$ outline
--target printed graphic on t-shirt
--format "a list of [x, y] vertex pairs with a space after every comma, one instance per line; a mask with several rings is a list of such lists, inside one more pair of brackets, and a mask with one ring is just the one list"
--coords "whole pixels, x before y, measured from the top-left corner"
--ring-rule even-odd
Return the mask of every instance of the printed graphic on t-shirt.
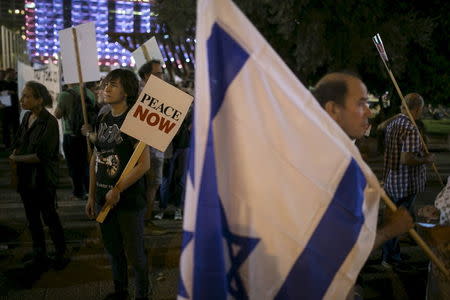
[[99, 127], [98, 134], [98, 143], [101, 148], [107, 149], [111, 149], [116, 145], [122, 143], [123, 139], [122, 139], [119, 127], [115, 124], [111, 126], [109, 126], [105, 123], [101, 123]]
[[97, 167], [98, 169], [98, 164], [104, 164], [106, 169], [106, 174], [107, 174], [111, 177], [115, 177], [117, 174], [120, 164], [120, 160], [117, 154], [114, 154], [108, 155], [107, 151], [100, 153], [97, 157], [96, 164], [97, 162]]
[[106, 171], [105, 173], [112, 178], [116, 177], [120, 166], [120, 159], [118, 154], [114, 152], [114, 147], [117, 145], [122, 143], [123, 141], [119, 128], [116, 124], [109, 126], [105, 123], [101, 123], [99, 128], [98, 135], [98, 139], [97, 143], [100, 149], [103, 149], [98, 152], [96, 163], [96, 173], [101, 164]]

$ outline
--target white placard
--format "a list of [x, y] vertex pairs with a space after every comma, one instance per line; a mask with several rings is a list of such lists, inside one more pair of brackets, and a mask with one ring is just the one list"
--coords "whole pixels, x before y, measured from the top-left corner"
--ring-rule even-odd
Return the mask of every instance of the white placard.
[[18, 90], [19, 98], [21, 97], [22, 91], [25, 83], [31, 80], [36, 81], [42, 84], [47, 88], [49, 92], [52, 97], [53, 101], [56, 101], [57, 96], [60, 92], [61, 88], [60, 75], [59, 67], [51, 62], [40, 69], [35, 70], [33, 67], [27, 65], [20, 62], [18, 62]]
[[138, 99], [135, 104], [129, 112], [120, 130], [129, 135], [163, 152], [164, 152], [179, 129], [184, 119], [193, 100], [192, 96], [176, 88], [162, 80], [152, 75], [147, 82]]
[[[100, 75], [98, 63], [98, 59], [95, 30], [95, 26], [93, 22], [82, 24], [75, 27], [77, 38], [80, 57], [81, 73], [82, 71], [83, 82], [87, 82], [100, 80]], [[72, 28], [68, 28], [63, 30], [59, 31], [59, 36], [61, 48], [62, 64], [64, 80], [65, 84], [80, 83], [79, 79], [77, 65], [74, 39], [73, 35]]]
[[9, 95], [0, 95], [0, 103], [3, 105], [8, 107], [12, 105], [11, 98], [11, 96]]
[[158, 45], [155, 37], [152, 37], [152, 38], [145, 42], [142, 46], [138, 48], [133, 52], [132, 51], [132, 55], [136, 63], [136, 68], [139, 69], [142, 65], [146, 63], [147, 61], [145, 57], [143, 48], [145, 47], [147, 50], [148, 55], [150, 60], [154, 59], [158, 60], [163, 64], [164, 64], [164, 60], [162, 54]]
[[26, 82], [32, 80], [34, 80], [34, 68], [19, 61], [18, 60], [17, 67], [18, 88], [18, 95], [19, 99], [21, 98], [23, 89]]

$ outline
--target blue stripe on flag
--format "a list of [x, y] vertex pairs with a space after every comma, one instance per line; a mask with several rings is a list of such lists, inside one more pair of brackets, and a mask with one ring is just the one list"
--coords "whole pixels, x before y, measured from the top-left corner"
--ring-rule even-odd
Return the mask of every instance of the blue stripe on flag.
[[209, 76], [211, 104], [211, 120], [215, 117], [221, 106], [227, 89], [247, 60], [249, 56], [247, 52], [225, 31], [215, 22], [212, 29], [211, 35], [207, 42], [208, 54]]
[[[185, 231], [183, 231], [183, 237], [181, 249], [182, 254], [183, 252], [192, 239], [194, 235], [193, 236], [193, 232]], [[183, 280], [181, 279], [180, 278], [179, 285], [178, 290], [178, 294], [183, 297], [185, 298], [189, 298], [189, 295], [185, 287]], [[179, 277], [182, 278], [181, 273]]]
[[214, 23], [207, 45], [209, 72], [211, 108], [210, 121], [202, 175], [199, 192], [195, 233], [193, 299], [206, 299], [225, 300], [227, 296], [227, 284], [224, 253], [222, 220], [220, 208], [220, 201], [218, 192], [212, 122], [223, 102], [226, 91], [231, 83], [243, 66], [249, 56], [241, 46], [235, 41], [218, 25]]
[[304, 250], [299, 257], [290, 272], [275, 299], [322, 299], [333, 279], [356, 242], [365, 219], [363, 213], [364, 191], [366, 184], [365, 176], [354, 159], [352, 159], [340, 183], [328, 208]]

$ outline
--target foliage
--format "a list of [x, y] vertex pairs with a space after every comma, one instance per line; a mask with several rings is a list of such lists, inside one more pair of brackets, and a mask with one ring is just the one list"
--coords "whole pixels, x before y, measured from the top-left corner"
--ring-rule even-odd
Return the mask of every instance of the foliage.
[[450, 134], [450, 120], [448, 119], [444, 119], [442, 120], [423, 120], [426, 129], [428, 134], [442, 135], [446, 135]]
[[[305, 85], [312, 85], [327, 72], [339, 70], [350, 70], [358, 72], [367, 84], [370, 91], [378, 95], [388, 89], [393, 95], [395, 92], [371, 39], [374, 34], [380, 33], [392, 65], [393, 72], [404, 94], [410, 91], [416, 91], [423, 94], [428, 102], [443, 103], [447, 98], [450, 90], [448, 48], [448, 28], [450, 5], [442, 0], [430, 0], [426, 2], [419, 0], [402, 1], [340, 0], [283, 0], [235, 0], [235, 2], [253, 23], [287, 64]], [[195, 1], [183, 0], [163, 0], [158, 7], [159, 19], [168, 25], [174, 34], [186, 34], [186, 28], [193, 29], [195, 21]], [[394, 104], [400, 102], [394, 99]]]

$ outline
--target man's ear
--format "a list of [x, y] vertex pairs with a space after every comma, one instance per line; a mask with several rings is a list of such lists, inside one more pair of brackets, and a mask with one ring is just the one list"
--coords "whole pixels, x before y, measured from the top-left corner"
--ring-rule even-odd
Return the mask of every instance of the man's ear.
[[325, 110], [331, 117], [333, 119], [336, 121], [338, 120], [340, 114], [340, 110], [341, 108], [333, 101], [327, 101], [324, 108]]

